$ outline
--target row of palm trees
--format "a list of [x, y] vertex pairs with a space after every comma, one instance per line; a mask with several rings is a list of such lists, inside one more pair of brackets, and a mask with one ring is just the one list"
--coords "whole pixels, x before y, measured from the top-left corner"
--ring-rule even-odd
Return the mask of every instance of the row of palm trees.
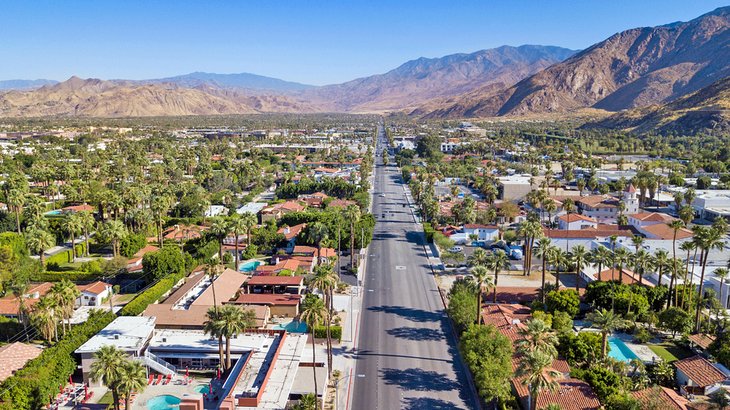
[[[70, 320], [73, 314], [76, 302], [80, 295], [80, 292], [75, 284], [66, 279], [54, 284], [46, 295], [39, 300], [32, 308], [30, 315], [30, 322], [41, 334], [44, 339], [49, 343], [53, 340], [58, 341], [58, 326], [60, 321], [63, 334], [70, 329], [71, 325]], [[22, 311], [26, 310], [24, 292], [19, 292], [19, 309]]]
[[[238, 306], [227, 304], [220, 307], [214, 304], [206, 313], [206, 320], [204, 323], [204, 332], [218, 339], [219, 349], [219, 361], [225, 372], [231, 369], [231, 339], [236, 337], [247, 330], [256, 327], [256, 319], [255, 312], [250, 309], [244, 309]], [[224, 339], [225, 341], [225, 355], [224, 352]]]
[[246, 234], [247, 246], [251, 246], [251, 232], [258, 222], [256, 215], [250, 212], [246, 212], [242, 214], [236, 213], [229, 217], [215, 220], [211, 225], [210, 232], [219, 240], [219, 260], [223, 261], [223, 242], [229, 235], [233, 234], [235, 239], [235, 266], [238, 270], [240, 256], [239, 251], [239, 239], [241, 235]]
[[95, 354], [95, 361], [91, 364], [90, 377], [92, 381], [96, 382], [100, 381], [109, 388], [112, 393], [114, 410], [120, 410], [120, 398], [124, 397], [125, 403], [125, 409], [130, 409], [131, 400], [133, 393], [140, 393], [147, 387], [147, 372], [143, 363], [137, 360], [130, 358], [125, 352], [111, 345], [104, 345]]

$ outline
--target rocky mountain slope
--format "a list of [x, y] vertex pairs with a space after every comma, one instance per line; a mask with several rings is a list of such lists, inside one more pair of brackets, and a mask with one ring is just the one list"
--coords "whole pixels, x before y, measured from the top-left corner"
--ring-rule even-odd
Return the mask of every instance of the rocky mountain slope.
[[233, 92], [227, 93], [221, 90], [215, 91], [183, 87], [173, 84], [141, 84], [125, 81], [106, 81], [95, 79], [82, 79], [73, 77], [67, 81], [53, 85], [49, 85], [30, 91], [11, 91], [0, 93], [0, 117], [73, 116], [102, 117], [171, 116], [230, 114], [249, 114], [263, 112], [298, 112], [314, 110], [311, 106], [299, 103], [286, 97], [271, 97], [249, 96]]
[[646, 133], [650, 132], [661, 133], [673, 132], [691, 135], [701, 132], [710, 133], [730, 132], [730, 77], [712, 84], [693, 93], [666, 104], [646, 107], [620, 112], [602, 120], [584, 125], [588, 128], [598, 127], [616, 129], [622, 129], [639, 133]]
[[204, 85], [225, 88], [237, 88], [251, 90], [258, 90], [280, 92], [284, 92], [299, 91], [313, 88], [314, 86], [248, 73], [224, 74], [209, 73], [203, 72], [195, 72], [189, 74], [158, 79], [144, 80], [143, 83], [170, 83], [190, 88]]
[[480, 87], [491, 86], [504, 89], [514, 84], [523, 78], [571, 56], [575, 51], [558, 47], [530, 45], [524, 45], [519, 47], [503, 46], [498, 48], [483, 50], [468, 54], [454, 54], [439, 58], [421, 58], [409, 61], [386, 73], [362, 78], [340, 84], [321, 87], [304, 92], [301, 97], [322, 103], [330, 101], [330, 108], [337, 111], [360, 112], [373, 112], [405, 109], [418, 106], [428, 99], [458, 95]]
[[681, 22], [655, 27], [631, 29], [614, 35], [563, 61], [522, 80], [512, 87], [504, 91], [488, 87], [476, 90], [459, 97], [427, 104], [415, 113], [432, 117], [459, 116], [521, 115], [534, 113], [563, 112], [589, 107], [613, 111], [672, 101], [730, 75], [730, 7], [723, 7], [688, 22]]

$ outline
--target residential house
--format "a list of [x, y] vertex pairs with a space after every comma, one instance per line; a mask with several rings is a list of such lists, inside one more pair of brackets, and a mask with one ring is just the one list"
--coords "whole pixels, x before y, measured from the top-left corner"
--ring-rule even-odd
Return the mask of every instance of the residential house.
[[78, 290], [80, 291], [80, 295], [76, 301], [76, 306], [91, 306], [98, 307], [102, 305], [102, 301], [111, 296], [112, 292], [112, 285], [101, 281], [96, 281], [86, 285], [77, 285]]
[[673, 362], [676, 368], [675, 380], [680, 387], [680, 391], [685, 394], [708, 395], [720, 388], [723, 382], [727, 379], [726, 375], [706, 359], [698, 355]]
[[[316, 257], [318, 253], [317, 247], [305, 246], [295, 246], [292, 251], [292, 255], [307, 256], [312, 257]], [[337, 257], [336, 251], [332, 248], [322, 247], [319, 252], [320, 263], [327, 263], [333, 258]]]
[[226, 207], [222, 205], [210, 205], [204, 214], [206, 218], [207, 217], [227, 216], [229, 211], [230, 210]]
[[300, 233], [305, 229], [307, 225], [306, 223], [302, 223], [291, 227], [285, 225], [278, 229], [277, 233], [283, 235], [286, 242], [286, 252], [291, 253], [295, 247], [297, 238]]
[[315, 192], [317, 193], [299, 195], [298, 200], [303, 202], [307, 204], [307, 206], [312, 207], [322, 208], [326, 199], [331, 197], [322, 192]]
[[[618, 217], [622, 212], [625, 214], [633, 214], [639, 212], [639, 202], [636, 190], [633, 185], [629, 185], [620, 198], [608, 195], [593, 195], [577, 198], [576, 204], [581, 214], [594, 219], [600, 223], [608, 224], [611, 223], [616, 223]], [[619, 203], [623, 202], [623, 211], [620, 210]]]
[[476, 235], [476, 240], [481, 241], [493, 241], [498, 240], [499, 236], [499, 227], [495, 225], [471, 224], [465, 224], [463, 227], [464, 234], [466, 235], [466, 238], [471, 238]]
[[614, 225], [605, 225], [599, 224], [594, 228], [588, 228], [576, 230], [548, 229], [543, 229], [544, 235], [552, 240], [552, 244], [562, 249], [567, 248], [569, 252], [574, 246], [579, 245], [585, 246], [588, 250], [592, 249], [600, 243], [608, 243], [611, 237], [615, 236], [617, 244], [631, 244], [631, 239], [636, 234], [631, 229]]
[[305, 288], [303, 276], [265, 276], [254, 276], [248, 279], [244, 284], [245, 293], [260, 294], [301, 294]]
[[148, 253], [155, 252], [159, 250], [159, 248], [155, 246], [151, 245], [147, 245], [135, 253], [132, 258], [127, 261], [126, 270], [131, 273], [132, 272], [139, 272], [143, 270], [142, 261], [144, 256]]
[[[39, 300], [49, 292], [53, 284], [49, 282], [44, 282], [42, 283], [30, 284], [27, 291], [23, 296], [23, 303], [26, 309], [30, 310]], [[18, 315], [20, 307], [20, 299], [10, 293], [0, 299], [0, 316], [4, 316], [8, 318], [13, 318], [18, 319]]]
[[306, 207], [297, 201], [290, 200], [288, 201], [264, 208], [261, 212], [261, 219], [263, 223], [269, 220], [278, 220], [284, 215], [294, 212], [302, 212]]
[[277, 317], [295, 317], [299, 315], [299, 309], [302, 299], [302, 295], [296, 294], [261, 294], [241, 293], [237, 298], [227, 303], [229, 304], [259, 306], [265, 306], [269, 308], [272, 316]]
[[655, 386], [636, 391], [631, 393], [634, 398], [639, 401], [643, 408], [654, 408], [666, 410], [687, 410], [688, 408], [689, 401], [670, 388], [659, 386]]
[[559, 229], [566, 230], [578, 230], [590, 228], [595, 228], [598, 226], [598, 222], [594, 219], [590, 217], [585, 216], [578, 214], [572, 213], [570, 214], [565, 214], [558, 217], [558, 225]]

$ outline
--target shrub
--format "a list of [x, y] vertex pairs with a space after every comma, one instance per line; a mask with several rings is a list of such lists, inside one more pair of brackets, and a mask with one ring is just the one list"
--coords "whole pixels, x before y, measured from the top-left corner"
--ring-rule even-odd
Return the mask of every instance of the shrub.
[[[333, 340], [341, 341], [342, 336], [342, 327], [337, 325], [330, 325], [330, 335]], [[327, 326], [321, 325], [314, 328], [314, 332], [315, 334], [315, 338], [327, 338], [326, 327]]]
[[474, 376], [474, 381], [481, 398], [487, 402], [503, 402], [509, 399], [510, 393], [510, 386], [509, 379], [512, 375], [512, 343], [507, 337], [499, 333], [495, 327], [491, 325], [482, 326], [470, 325], [467, 331], [463, 333], [460, 342], [460, 349], [465, 362]]
[[92, 282], [98, 280], [102, 276], [101, 273], [81, 271], [77, 271], [41, 271], [31, 274], [30, 279], [35, 282], [59, 282], [64, 279], [67, 279], [73, 282]]
[[[46, 258], [46, 262], [49, 269], [53, 268], [57, 269], [59, 265], [73, 262], [72, 261], [72, 257], [71, 250], [65, 250]], [[83, 255], [85, 250], [85, 243], [80, 243], [73, 246], [77, 256]]]
[[639, 327], [634, 334], [634, 341], [641, 344], [648, 342], [651, 339], [651, 335], [648, 330], [643, 327]]
[[137, 233], [135, 234], [127, 235], [121, 240], [120, 247], [120, 251], [121, 255], [130, 258], [135, 254], [147, 244], [146, 237], [143, 233]]
[[158, 279], [163, 278], [169, 275], [181, 275], [185, 273], [186, 265], [186, 260], [179, 248], [170, 246], [155, 252], [145, 254], [142, 262], [144, 274], [154, 279]]
[[580, 301], [578, 293], [573, 289], [562, 289], [549, 292], [546, 296], [546, 303], [547, 311], [551, 313], [558, 311], [567, 313], [572, 318], [578, 314], [579, 310]]
[[432, 225], [429, 223], [424, 222], [423, 224], [422, 224], [427, 241], [432, 243], [434, 240], [434, 235], [435, 231]]
[[139, 294], [120, 310], [120, 315], [129, 316], [135, 316], [140, 314], [145, 310], [148, 305], [157, 301], [165, 294], [171, 290], [184, 276], [184, 271], [182, 272], [177, 272], [162, 279], [152, 286]]
[[25, 257], [29, 255], [27, 247], [25, 241], [25, 237], [14, 232], [4, 232], [0, 234], [0, 245], [8, 246], [12, 249], [14, 254], [19, 257]]
[[584, 371], [576, 372], [576, 376], [584, 380], [592, 386], [600, 401], [603, 402], [609, 397], [620, 393], [622, 382], [622, 377], [609, 369], [596, 365]]

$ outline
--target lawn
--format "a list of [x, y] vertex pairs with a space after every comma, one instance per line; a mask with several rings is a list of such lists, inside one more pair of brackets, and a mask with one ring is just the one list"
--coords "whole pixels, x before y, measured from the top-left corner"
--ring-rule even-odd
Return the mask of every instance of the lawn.
[[98, 404], [105, 404], [109, 405], [113, 404], [113, 397], [111, 391], [107, 391], [101, 398], [98, 402]]
[[648, 347], [657, 355], [665, 361], [672, 363], [671, 362], [689, 357], [693, 355], [691, 351], [683, 347], [676, 345], [674, 342], [668, 341], [657, 344], [649, 344]]
[[115, 303], [118, 304], [125, 304], [132, 300], [137, 294], [138, 293], [130, 293], [128, 294], [120, 294], [115, 296]]

